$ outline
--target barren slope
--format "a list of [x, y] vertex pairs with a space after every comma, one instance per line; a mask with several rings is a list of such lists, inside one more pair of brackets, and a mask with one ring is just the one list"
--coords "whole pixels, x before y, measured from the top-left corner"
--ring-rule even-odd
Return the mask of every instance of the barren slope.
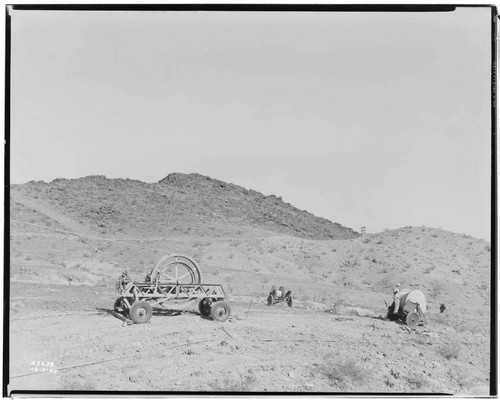
[[41, 207], [57, 210], [63, 215], [106, 234], [135, 233], [148, 237], [154, 235], [176, 235], [180, 233], [190, 234], [198, 232], [215, 235], [221, 234], [220, 225], [225, 224], [225, 232], [232, 234], [240, 230], [249, 228], [313, 239], [341, 239], [358, 237], [359, 234], [350, 229], [296, 208], [273, 195], [269, 196], [228, 183], [197, 174], [176, 174], [169, 175], [158, 183], [152, 184], [126, 179], [108, 179], [102, 176], [92, 176], [73, 180], [57, 179], [50, 183], [41, 182], [32, 182], [22, 185], [13, 185], [12, 196], [13, 201], [24, 204], [35, 198]]

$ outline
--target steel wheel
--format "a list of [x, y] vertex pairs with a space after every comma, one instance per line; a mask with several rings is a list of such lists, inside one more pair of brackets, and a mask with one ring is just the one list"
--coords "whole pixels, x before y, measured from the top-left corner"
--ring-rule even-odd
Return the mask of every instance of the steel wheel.
[[129, 315], [133, 322], [137, 324], [146, 323], [151, 319], [152, 315], [152, 306], [148, 302], [144, 301], [137, 301], [130, 307]]
[[183, 255], [172, 255], [163, 257], [151, 272], [151, 279], [153, 280], [157, 279], [163, 283], [197, 284], [202, 284], [202, 277], [200, 269], [192, 259]]
[[202, 299], [201, 299], [198, 306], [200, 313], [204, 316], [210, 316], [211, 312], [211, 300], [208, 298], [204, 298]]
[[413, 327], [418, 325], [420, 321], [420, 319], [417, 313], [413, 312], [411, 312], [407, 315], [406, 320], [406, 322], [408, 326]]
[[220, 302], [213, 303], [211, 307], [211, 312], [210, 312], [213, 319], [222, 322], [226, 321], [229, 317], [231, 312], [231, 310], [228, 304], [222, 301], [218, 301]]
[[124, 306], [122, 299], [123, 298], [119, 298], [115, 300], [114, 306], [114, 310], [118, 312], [123, 312]]
[[268, 306], [272, 306], [273, 304], [273, 296], [270, 294], [267, 299], [267, 302]]

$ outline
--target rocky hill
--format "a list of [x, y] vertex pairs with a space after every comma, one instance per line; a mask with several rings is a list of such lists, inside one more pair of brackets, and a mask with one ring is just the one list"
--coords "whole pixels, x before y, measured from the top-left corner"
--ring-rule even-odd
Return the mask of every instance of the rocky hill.
[[124, 232], [147, 236], [176, 234], [182, 232], [189, 234], [206, 232], [215, 235], [228, 235], [248, 228], [310, 239], [346, 239], [358, 237], [358, 233], [339, 224], [298, 209], [274, 195], [266, 196], [259, 192], [197, 174], [172, 173], [158, 183], [151, 184], [127, 179], [108, 179], [103, 176], [91, 176], [74, 180], [57, 179], [50, 183], [32, 181], [23, 185], [12, 185], [13, 200], [22, 203], [24, 199], [44, 205], [65, 218], [69, 218], [83, 226], [105, 233], [117, 233]]

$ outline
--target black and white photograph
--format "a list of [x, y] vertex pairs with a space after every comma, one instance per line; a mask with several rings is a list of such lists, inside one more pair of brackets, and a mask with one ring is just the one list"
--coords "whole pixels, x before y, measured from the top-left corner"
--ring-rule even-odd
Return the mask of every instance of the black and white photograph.
[[497, 8], [491, 5], [163, 4], [50, 4], [6, 4], [5, 133], [4, 395], [29, 394], [239, 395], [252, 394], [496, 396], [496, 108], [495, 103]]

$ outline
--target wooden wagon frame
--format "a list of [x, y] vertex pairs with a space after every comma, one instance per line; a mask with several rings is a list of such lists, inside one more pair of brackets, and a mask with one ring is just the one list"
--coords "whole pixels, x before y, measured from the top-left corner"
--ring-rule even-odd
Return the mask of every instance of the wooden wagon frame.
[[119, 295], [114, 304], [115, 311], [127, 313], [134, 323], [147, 323], [153, 315], [153, 307], [168, 309], [167, 305], [185, 306], [197, 301], [199, 312], [204, 316], [210, 316], [215, 320], [223, 322], [229, 318], [231, 311], [229, 305], [224, 301], [226, 294], [220, 284], [201, 284], [201, 272], [195, 262], [188, 257], [181, 255], [165, 256], [147, 277], [146, 282], [127, 282], [118, 285]]

